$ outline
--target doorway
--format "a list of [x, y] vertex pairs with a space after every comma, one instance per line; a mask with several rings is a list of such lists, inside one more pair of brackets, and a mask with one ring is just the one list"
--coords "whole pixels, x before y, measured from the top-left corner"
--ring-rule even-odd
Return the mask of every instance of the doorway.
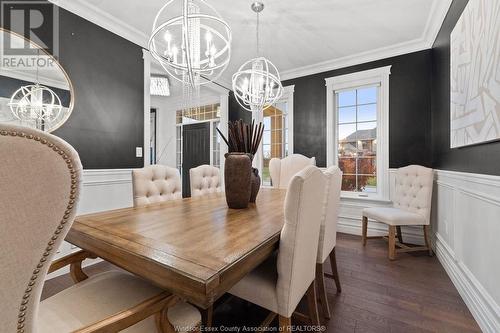
[[210, 133], [210, 122], [199, 122], [201, 123], [188, 124], [182, 126], [182, 179], [183, 197], [190, 197], [190, 180], [189, 169], [205, 164], [210, 164], [210, 154], [211, 156], [210, 142], [211, 138]]

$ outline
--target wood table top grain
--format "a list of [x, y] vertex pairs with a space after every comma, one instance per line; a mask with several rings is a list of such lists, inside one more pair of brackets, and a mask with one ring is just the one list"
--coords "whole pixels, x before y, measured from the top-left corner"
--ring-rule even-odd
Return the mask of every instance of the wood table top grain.
[[247, 209], [234, 210], [227, 207], [224, 193], [172, 201], [139, 207], [128, 208], [78, 216], [66, 237], [67, 241], [157, 285], [178, 295], [203, 308], [207, 308], [244, 276], [268, 257], [277, 247], [284, 218], [283, 204], [286, 194], [285, 190], [262, 188], [259, 193], [256, 204], [250, 204]]

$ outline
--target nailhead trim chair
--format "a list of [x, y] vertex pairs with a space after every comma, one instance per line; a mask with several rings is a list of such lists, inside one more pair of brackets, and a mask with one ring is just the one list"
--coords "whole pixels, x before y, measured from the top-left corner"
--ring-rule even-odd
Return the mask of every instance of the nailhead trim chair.
[[279, 315], [280, 331], [290, 331], [290, 319], [302, 297], [307, 294], [310, 319], [314, 325], [319, 325], [316, 300], [315, 275], [315, 268], [318, 246], [321, 218], [325, 201], [325, 176], [316, 166], [309, 166], [293, 176], [286, 194], [284, 207], [285, 215], [285, 222], [282, 230], [278, 252], [248, 274], [231, 288], [229, 293], [265, 308], [273, 313], [266, 318], [262, 326], [268, 325], [277, 313]]
[[[397, 169], [395, 183], [395, 192], [393, 200], [393, 207], [379, 207], [367, 208], [363, 210], [363, 220], [362, 239], [363, 245], [366, 245], [366, 240], [370, 238], [381, 238], [379, 237], [367, 237], [367, 231], [368, 219], [372, 219], [388, 225], [389, 231], [388, 239], [389, 243], [389, 259], [394, 260], [397, 252], [409, 252], [425, 250], [429, 251], [429, 255], [432, 255], [432, 251], [429, 236], [429, 231], [432, 198], [433, 178], [433, 170], [422, 166], [413, 165]], [[423, 226], [425, 243], [425, 246], [409, 246], [403, 242], [401, 231], [401, 226], [411, 226], [410, 225]], [[396, 230], [397, 232], [398, 242], [396, 242]]]
[[[2, 232], [0, 236], [0, 252], [2, 256], [2, 264], [0, 284], [0, 317], [2, 332], [32, 333], [59, 332], [113, 332], [125, 329], [129, 332], [144, 332], [165, 331], [175, 323], [168, 323], [166, 312], [176, 307], [179, 299], [130, 274], [115, 271], [101, 274], [88, 278], [81, 269], [81, 263], [86, 258], [95, 256], [83, 250], [52, 262], [55, 252], [60, 246], [73, 222], [79, 197], [82, 169], [78, 155], [72, 147], [58, 137], [32, 129], [9, 125], [0, 124], [0, 151], [3, 161], [0, 165], [0, 215], [2, 219]], [[39, 303], [46, 274], [71, 264], [72, 277], [79, 283]], [[191, 308], [190, 315], [195, 311], [198, 315], [194, 327], [202, 320], [197, 308]]]
[[162, 165], [152, 165], [139, 169], [134, 169], [132, 172], [134, 200], [134, 206], [138, 206], [178, 199], [182, 199], [182, 191], [180, 175], [178, 169]]
[[276, 188], [286, 189], [291, 179], [295, 174], [308, 166], [312, 165], [316, 165], [315, 157], [308, 158], [303, 155], [299, 154], [293, 154], [282, 159], [272, 158], [269, 163], [269, 169], [273, 187]]
[[190, 182], [191, 196], [193, 197], [202, 196], [207, 194], [221, 192], [222, 190], [220, 172], [218, 168], [213, 166], [207, 165], [201, 165], [197, 167], [190, 169]]
[[[337, 292], [341, 293], [341, 287], [337, 267], [335, 250], [337, 226], [338, 220], [342, 179], [342, 172], [336, 165], [327, 169], [324, 173], [327, 179], [326, 184], [326, 192], [324, 210], [322, 215], [316, 267], [316, 280], [320, 302], [323, 310], [323, 314], [326, 318], [330, 318], [330, 314], [324, 278], [325, 276], [333, 279], [336, 285]], [[325, 273], [324, 266], [328, 257], [330, 260], [332, 274]]]

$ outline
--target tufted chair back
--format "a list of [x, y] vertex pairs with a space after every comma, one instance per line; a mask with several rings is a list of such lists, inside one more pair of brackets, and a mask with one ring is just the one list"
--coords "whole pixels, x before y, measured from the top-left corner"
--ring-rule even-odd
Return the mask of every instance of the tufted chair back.
[[427, 225], [430, 223], [430, 217], [432, 196], [433, 178], [433, 169], [428, 168], [416, 165], [410, 165], [410, 166], [399, 168], [396, 173], [395, 194], [393, 199], [394, 207], [404, 210], [419, 214], [424, 217]]
[[284, 207], [284, 225], [281, 233], [277, 264], [278, 280], [276, 285], [279, 315], [290, 317], [308, 288], [315, 278], [315, 269], [321, 219], [325, 198], [325, 176], [316, 166], [308, 166], [292, 177], [286, 195]]
[[207, 165], [201, 165], [197, 167], [190, 169], [190, 182], [191, 196], [194, 197], [201, 196], [212, 193], [221, 192], [222, 190], [220, 173], [219, 169], [213, 166]]
[[35, 333], [37, 313], [44, 280], [51, 262], [57, 250], [64, 239], [73, 222], [79, 197], [82, 168], [77, 152], [67, 143], [58, 137], [37, 130], [0, 123], [0, 155], [2, 159], [0, 166], [0, 250], [2, 261], [0, 269], [0, 312], [1, 332]]
[[316, 165], [315, 157], [309, 158], [303, 155], [299, 154], [293, 154], [282, 159], [274, 158], [271, 159], [269, 165], [269, 169], [273, 187], [276, 188], [286, 189], [291, 179], [295, 174], [303, 169], [308, 166], [312, 165]]
[[182, 198], [182, 193], [180, 175], [178, 169], [162, 165], [151, 165], [140, 169], [136, 169], [132, 171], [133, 184], [134, 206], [139, 206]]
[[336, 235], [339, 212], [342, 178], [343, 172], [336, 166], [332, 166], [325, 171], [324, 173], [327, 179], [326, 186], [326, 190], [324, 210], [322, 215], [320, 232], [317, 259], [317, 263], [324, 263], [336, 245]]

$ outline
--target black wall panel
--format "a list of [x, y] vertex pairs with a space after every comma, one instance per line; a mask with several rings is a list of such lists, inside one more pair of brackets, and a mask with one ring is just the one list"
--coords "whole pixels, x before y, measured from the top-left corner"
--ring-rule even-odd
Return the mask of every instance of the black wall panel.
[[389, 162], [391, 168], [399, 167], [411, 164], [419, 164], [431, 167], [431, 140], [430, 136], [431, 126], [430, 104], [431, 70], [431, 50], [422, 51], [385, 59], [303, 77], [282, 82], [284, 86], [295, 84], [294, 101], [294, 152], [309, 156], [316, 156], [318, 166], [326, 166], [326, 95], [325, 78], [391, 65], [389, 109]]
[[433, 153], [433, 164], [434, 168], [439, 169], [486, 174], [500, 175], [500, 142], [495, 142], [459, 148], [450, 149], [450, 34], [469, 0], [454, 0], [433, 46], [432, 53], [433, 62], [432, 69], [432, 131]]
[[73, 113], [66, 123], [54, 133], [72, 144], [80, 155], [85, 169], [125, 168], [142, 167], [144, 158], [135, 158], [135, 147], [142, 147], [144, 131], [143, 106], [144, 101], [143, 90], [144, 78], [142, 52], [142, 48], [82, 18], [60, 8], [60, 62], [71, 78], [75, 91], [75, 107]]

